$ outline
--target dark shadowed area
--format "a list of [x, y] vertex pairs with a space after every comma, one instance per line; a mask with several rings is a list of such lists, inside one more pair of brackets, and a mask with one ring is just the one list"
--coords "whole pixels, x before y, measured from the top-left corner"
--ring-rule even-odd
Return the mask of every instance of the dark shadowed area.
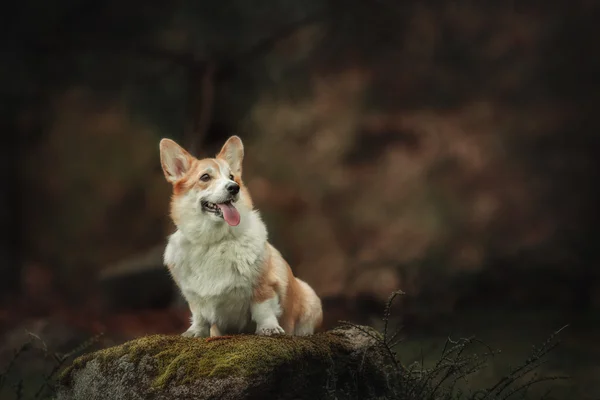
[[[323, 300], [325, 330], [344, 320], [381, 328], [381, 314], [390, 293], [401, 288], [406, 293], [394, 306], [392, 323], [403, 325], [403, 341], [396, 349], [405, 361], [436, 359], [446, 339], [474, 335], [502, 352], [490, 367], [471, 377], [470, 383], [493, 382], [563, 325], [562, 342], [539, 373], [573, 378], [554, 382], [546, 399], [599, 399], [600, 373], [600, 117], [600, 5], [584, 0], [534, 5], [509, 1], [469, 2], [363, 0], [173, 1], [120, 1], [26, 0], [7, 4], [1, 14], [0, 97], [3, 120], [1, 216], [5, 234], [0, 246], [0, 371], [5, 370], [22, 344], [33, 338], [32, 347], [0, 382], [0, 399], [43, 397], [48, 388], [37, 389], [53, 359], [43, 347], [65, 354], [101, 332], [96, 349], [151, 334], [178, 334], [188, 329], [189, 312], [161, 259], [167, 236], [175, 230], [168, 215], [171, 189], [160, 168], [158, 144], [163, 136], [176, 140], [197, 157], [214, 156], [229, 136], [237, 133], [245, 144], [244, 180], [269, 230], [270, 240], [287, 259], [295, 275], [309, 283]], [[550, 386], [541, 386], [526, 395], [539, 400]]]

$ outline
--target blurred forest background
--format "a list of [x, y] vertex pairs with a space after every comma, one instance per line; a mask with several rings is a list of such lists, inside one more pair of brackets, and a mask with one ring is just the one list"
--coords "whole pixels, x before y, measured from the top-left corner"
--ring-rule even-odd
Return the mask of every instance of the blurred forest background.
[[161, 262], [161, 251], [173, 227], [168, 217], [170, 189], [159, 164], [158, 142], [163, 136], [177, 140], [198, 157], [214, 156], [228, 135], [240, 134], [246, 146], [244, 178], [269, 228], [271, 242], [285, 255], [296, 275], [310, 283], [323, 299], [326, 329], [341, 319], [376, 325], [389, 292], [402, 288], [406, 293], [396, 313], [406, 328], [407, 358], [426, 348], [435, 350], [450, 332], [482, 336], [509, 355], [527, 350], [560, 326], [570, 323], [564, 347], [548, 368], [563, 369], [576, 377], [579, 387], [572, 398], [599, 398], [600, 350], [599, 192], [600, 18], [598, 2], [581, 0], [536, 6], [515, 1], [437, 2], [382, 0], [272, 0], [256, 3], [241, 0], [205, 1], [28, 0], [6, 4], [2, 16], [0, 87], [3, 117], [2, 220], [5, 230], [0, 256], [0, 330], [3, 356], [10, 353], [28, 329], [60, 349], [102, 331], [108, 344], [151, 333], [180, 333], [187, 328], [188, 313]]

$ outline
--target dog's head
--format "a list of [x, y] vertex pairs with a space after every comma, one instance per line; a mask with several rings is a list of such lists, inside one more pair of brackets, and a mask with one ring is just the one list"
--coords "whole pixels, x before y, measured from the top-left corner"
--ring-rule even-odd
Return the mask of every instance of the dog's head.
[[216, 158], [197, 159], [171, 139], [162, 139], [160, 143], [160, 157], [163, 170], [166, 178], [173, 186], [173, 196], [171, 206], [171, 215], [176, 225], [180, 228], [184, 225], [196, 230], [216, 224], [228, 225], [232, 227], [239, 225], [244, 216], [252, 210], [252, 203], [248, 193], [241, 179], [244, 150], [241, 138], [232, 135], [226, 142]]

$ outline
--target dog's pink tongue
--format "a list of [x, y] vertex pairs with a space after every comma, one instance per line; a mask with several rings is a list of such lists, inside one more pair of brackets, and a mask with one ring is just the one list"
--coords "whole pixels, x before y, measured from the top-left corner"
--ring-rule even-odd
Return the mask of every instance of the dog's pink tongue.
[[223, 214], [224, 220], [231, 226], [237, 226], [240, 222], [240, 215], [237, 209], [230, 203], [222, 203], [220, 204], [215, 204], [219, 207]]

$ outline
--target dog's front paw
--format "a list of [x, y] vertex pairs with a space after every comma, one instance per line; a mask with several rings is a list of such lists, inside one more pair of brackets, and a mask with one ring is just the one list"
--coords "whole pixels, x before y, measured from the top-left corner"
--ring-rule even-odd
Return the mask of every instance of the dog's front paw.
[[183, 337], [205, 338], [210, 336], [210, 332], [209, 329], [205, 329], [193, 326], [191, 326], [188, 330], [183, 333], [182, 334]]
[[266, 336], [270, 336], [274, 335], [285, 334], [284, 330], [278, 325], [274, 325], [276, 326], [268, 326], [258, 327], [256, 333], [257, 335]]

